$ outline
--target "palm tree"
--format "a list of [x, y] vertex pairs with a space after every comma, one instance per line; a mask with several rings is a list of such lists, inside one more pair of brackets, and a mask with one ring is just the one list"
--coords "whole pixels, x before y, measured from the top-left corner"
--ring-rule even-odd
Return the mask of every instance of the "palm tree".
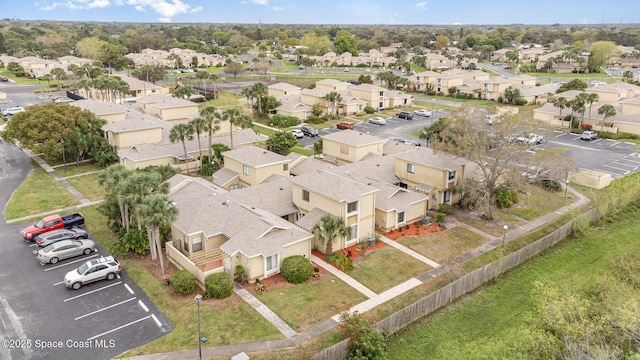
[[336, 103], [341, 101], [343, 100], [340, 94], [334, 91], [331, 92], [325, 95], [325, 100], [327, 100], [331, 105], [331, 114], [337, 113], [336, 112]]
[[581, 118], [578, 127], [579, 130], [582, 126], [582, 124], [584, 119], [584, 115], [586, 111], [586, 106], [588, 95], [588, 94], [583, 92], [583, 93], [578, 94], [574, 100], [576, 101], [576, 106], [577, 112], [581, 113]]
[[264, 84], [260, 82], [254, 84], [251, 88], [252, 92], [254, 96], [257, 100], [258, 106], [258, 114], [262, 114], [262, 105], [261, 103], [262, 97], [268, 93], [268, 90], [265, 84]]
[[614, 106], [610, 104], [605, 104], [598, 109], [598, 114], [603, 115], [604, 115], [603, 120], [602, 119], [601, 131], [603, 131], [604, 125], [607, 118], [612, 117], [616, 115], [616, 111]]
[[67, 76], [65, 70], [61, 68], [55, 68], [50, 71], [51, 76], [56, 80], [57, 80], [58, 86], [58, 90], [62, 89], [61, 88], [61, 84], [62, 80], [65, 80]]
[[119, 196], [107, 196], [110, 194], [118, 194], [120, 185], [132, 174], [132, 170], [126, 169], [122, 164], [115, 164], [106, 168], [105, 171], [99, 174], [98, 178], [100, 186], [104, 186], [106, 195], [104, 199], [111, 198], [118, 198], [118, 206], [120, 217], [120, 227], [128, 230], [129, 226], [127, 213], [125, 207], [124, 199]]
[[632, 78], [633, 80], [633, 72], [629, 70], [625, 70], [622, 75], [626, 82], [629, 82]]
[[247, 128], [252, 126], [252, 118], [248, 116], [241, 113], [237, 108], [230, 108], [225, 110], [222, 114], [222, 120], [229, 121], [230, 127], [230, 149], [234, 149], [233, 142], [233, 129], [234, 125], [238, 126], [242, 128]]
[[[186, 140], [193, 140], [194, 128], [189, 124], [182, 124], [177, 124], [172, 127], [170, 131], [169, 137], [171, 142], [181, 141], [183, 146], [184, 154], [184, 159], [186, 163], [188, 156], [186, 145]], [[188, 170], [188, 164], [187, 166], [187, 172]]]
[[332, 246], [337, 237], [351, 237], [352, 228], [346, 225], [344, 219], [328, 214], [326, 214], [321, 217], [320, 222], [314, 225], [311, 230], [315, 235], [317, 240], [321, 246], [326, 244], [325, 255], [331, 255], [333, 252]]
[[250, 104], [251, 110], [255, 118], [255, 114], [254, 101], [256, 95], [254, 92], [252, 87], [246, 87], [241, 90], [241, 95], [247, 99], [247, 103]]
[[585, 104], [588, 104], [589, 108], [589, 119], [591, 119], [591, 111], [592, 105], [593, 103], [598, 101], [599, 99], [599, 95], [595, 93], [587, 93], [585, 97]]
[[136, 212], [142, 217], [142, 222], [146, 228], [150, 244], [153, 249], [152, 254], [157, 250], [158, 257], [160, 262], [162, 276], [165, 272], [164, 261], [160, 236], [160, 227], [166, 227], [176, 220], [178, 215], [178, 210], [175, 205], [166, 194], [157, 193], [146, 196], [136, 209]]
[[555, 97], [552, 99], [552, 103], [555, 107], [559, 108], [559, 113], [561, 123], [563, 121], [562, 112], [564, 108], [568, 107], [568, 102], [566, 98], [562, 97]]
[[220, 129], [219, 122], [220, 124], [220, 113], [213, 105], [208, 105], [200, 111], [200, 116], [204, 118], [206, 122], [206, 130], [208, 133], [208, 149], [209, 159], [211, 162], [212, 141], [212, 137], [214, 133]]
[[199, 156], [201, 164], [200, 164], [202, 168], [202, 160], [203, 160], [201, 144], [200, 137], [200, 135], [206, 131], [207, 131], [207, 121], [204, 117], [198, 116], [189, 121], [189, 124], [193, 129], [196, 135], [198, 144]]

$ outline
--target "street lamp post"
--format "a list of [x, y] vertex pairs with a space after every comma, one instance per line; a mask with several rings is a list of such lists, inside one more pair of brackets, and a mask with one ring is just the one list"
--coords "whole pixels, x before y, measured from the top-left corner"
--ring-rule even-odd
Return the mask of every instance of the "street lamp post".
[[202, 295], [198, 294], [195, 296], [195, 300], [197, 304], [198, 312], [198, 344], [199, 356], [199, 360], [202, 360], [202, 353], [201, 342], [202, 344], [201, 336], [200, 315], [200, 304], [202, 299]]
[[65, 154], [64, 143], [64, 139], [61, 139], [60, 141], [62, 145], [62, 149], [63, 165], [63, 169], [66, 176], [66, 161]]
[[565, 179], [565, 186], [564, 201], [566, 201], [567, 195], [567, 193], [569, 181], [568, 179]]
[[503, 227], [504, 232], [503, 230], [502, 245], [502, 249], [504, 250], [505, 241], [506, 235], [506, 233], [508, 229], [508, 225], [505, 224]]

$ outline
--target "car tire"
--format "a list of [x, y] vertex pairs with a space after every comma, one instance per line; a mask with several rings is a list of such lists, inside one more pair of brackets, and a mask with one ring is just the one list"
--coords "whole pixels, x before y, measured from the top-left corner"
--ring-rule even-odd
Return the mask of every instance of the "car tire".
[[92, 250], [88, 248], [84, 250], [83, 253], [84, 255], [88, 255], [90, 254]]
[[108, 273], [106, 277], [107, 280], [112, 280], [116, 277], [115, 273]]
[[50, 262], [51, 264], [55, 264], [60, 260], [56, 257], [54, 257], [50, 259]]
[[72, 284], [72, 289], [77, 290], [81, 288], [82, 287], [82, 283], [81, 282], [77, 282]]

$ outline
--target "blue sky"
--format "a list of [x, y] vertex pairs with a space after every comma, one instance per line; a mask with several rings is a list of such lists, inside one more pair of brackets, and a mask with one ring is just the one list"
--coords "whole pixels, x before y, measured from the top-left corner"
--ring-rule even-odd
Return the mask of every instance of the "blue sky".
[[122, 22], [191, 22], [216, 23], [315, 24], [426, 24], [430, 25], [447, 24], [552, 24], [556, 23], [567, 24], [640, 23], [640, 1], [636, 0], [539, 0], [535, 1], [511, 0], [344, 0], [2, 0], [2, 18], [26, 20], [95, 21]]

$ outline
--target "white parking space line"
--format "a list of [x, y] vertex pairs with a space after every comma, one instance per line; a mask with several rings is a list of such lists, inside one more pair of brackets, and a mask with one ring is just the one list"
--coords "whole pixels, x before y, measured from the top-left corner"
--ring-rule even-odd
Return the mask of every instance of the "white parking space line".
[[612, 163], [625, 167], [630, 168], [632, 171], [637, 169], [638, 167], [638, 166], [631, 164], [627, 164], [623, 162], [620, 162], [620, 159], [615, 159], [617, 160], [613, 160]]
[[146, 316], [146, 317], [139, 319], [129, 323], [113, 329], [103, 333], [99, 334], [87, 339], [88, 340], [90, 341], [108, 334], [119, 330], [129, 326], [148, 319], [152, 317], [150, 316]]
[[78, 320], [86, 317], [106, 310], [112, 308], [126, 303], [132, 301], [136, 299], [136, 297], [134, 297], [123, 301], [100, 309], [75, 318], [74, 320]]
[[72, 300], [77, 299], [90, 294], [109, 288], [120, 284], [122, 283], [120, 280], [119, 282], [111, 284], [101, 288], [90, 291], [86, 293], [69, 298], [68, 298], [62, 301], [65, 302]]
[[152, 314], [151, 316], [158, 326], [158, 327], [162, 328], [162, 324], [161, 323], [155, 315], [156, 314]]
[[56, 285], [64, 284], [64, 281], [59, 281], [61, 282], [54, 283], [53, 286], [58, 286]]
[[146, 311], [144, 312], [149, 312], [149, 310], [147, 306], [141, 301], [143, 300], [139, 300], [138, 303], [143, 309], [144, 310]]
[[605, 167], [610, 168], [624, 172], [625, 175], [629, 173], [630, 171], [627, 169], [610, 165], [606, 164], [599, 165]]
[[75, 263], [82, 262], [86, 262], [87, 259], [95, 257], [100, 256], [100, 255], [96, 253], [96, 254], [82, 258], [82, 259], [75, 260], [64, 264], [51, 267], [49, 267], [46, 269], [43, 270], [46, 272], [70, 265]]
[[561, 146], [570, 147], [588, 150], [600, 152], [604, 151], [608, 151], [607, 150], [588, 147], [583, 146], [575, 145], [570, 144], [561, 142], [549, 141], [549, 143], [556, 144]]
[[620, 144], [622, 143], [617, 141], [615, 142], [610, 145], [609, 146], [609, 147], [613, 147], [619, 144]]
[[640, 164], [640, 161], [632, 159], [625, 157], [624, 158], [616, 159], [619, 161], [624, 161], [629, 162], [635, 164]]
[[124, 284], [125, 288], [131, 293], [129, 294], [134, 294], [134, 291], [127, 285], [129, 284]]
[[27, 246], [32, 247], [38, 246], [36, 245], [38, 244], [34, 243]]

